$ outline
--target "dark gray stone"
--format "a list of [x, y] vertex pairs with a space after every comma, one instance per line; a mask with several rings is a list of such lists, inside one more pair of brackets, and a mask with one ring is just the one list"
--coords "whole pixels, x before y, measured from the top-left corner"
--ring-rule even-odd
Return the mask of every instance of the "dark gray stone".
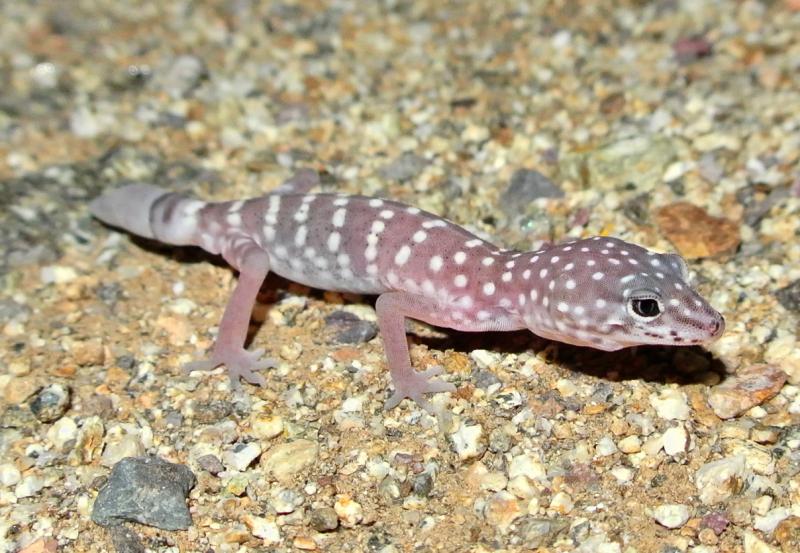
[[386, 179], [401, 181], [406, 181], [418, 176], [428, 164], [425, 159], [411, 152], [406, 152], [392, 162], [380, 169], [379, 174]]
[[562, 533], [568, 529], [569, 525], [565, 520], [540, 518], [530, 516], [524, 516], [515, 522], [515, 533], [521, 540], [525, 547], [534, 549], [548, 546], [554, 543]]
[[800, 312], [800, 280], [798, 280], [775, 292], [775, 296], [779, 303], [786, 309], [796, 313]]
[[70, 392], [68, 388], [60, 384], [52, 384], [39, 390], [30, 401], [30, 407], [31, 411], [38, 420], [46, 423], [53, 422], [62, 417], [69, 407], [70, 403]]
[[186, 497], [197, 481], [189, 467], [168, 462], [158, 457], [129, 457], [123, 459], [113, 467], [107, 483], [100, 491], [94, 505], [91, 517], [94, 522], [102, 526], [114, 526], [126, 522], [136, 522], [166, 530], [180, 530], [188, 528], [191, 524], [191, 516], [186, 504]]
[[548, 178], [538, 171], [530, 169], [519, 169], [513, 174], [508, 187], [501, 196], [501, 208], [507, 216], [512, 217], [525, 213], [529, 204], [539, 198], [563, 198], [565, 193]]
[[328, 326], [335, 329], [334, 340], [339, 343], [354, 344], [367, 342], [373, 339], [377, 335], [378, 329], [376, 324], [372, 322], [362, 320], [352, 313], [340, 310], [338, 310], [325, 317], [325, 321]]
[[416, 475], [413, 481], [412, 489], [414, 494], [420, 497], [429, 497], [434, 487], [434, 480], [432, 475], [427, 471]]
[[117, 553], [145, 553], [146, 549], [135, 532], [121, 525], [119, 526], [113, 526], [108, 529], [112, 542]]
[[339, 524], [338, 517], [335, 510], [329, 507], [325, 507], [321, 508], [315, 509], [310, 513], [309, 525], [315, 530], [319, 532], [330, 532], [336, 530]]

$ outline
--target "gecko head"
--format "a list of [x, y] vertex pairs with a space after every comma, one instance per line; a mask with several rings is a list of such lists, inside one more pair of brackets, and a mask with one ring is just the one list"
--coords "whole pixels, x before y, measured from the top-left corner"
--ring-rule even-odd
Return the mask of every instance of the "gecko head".
[[530, 322], [539, 327], [544, 326], [543, 334], [555, 335], [563, 341], [609, 351], [637, 345], [694, 345], [713, 341], [722, 334], [725, 326], [723, 317], [691, 287], [688, 268], [684, 260], [676, 254], [659, 254], [615, 238], [595, 237], [549, 248], [540, 254], [541, 261], [550, 266], [552, 273], [547, 283], [540, 282], [540, 293], [548, 299], [544, 314]]

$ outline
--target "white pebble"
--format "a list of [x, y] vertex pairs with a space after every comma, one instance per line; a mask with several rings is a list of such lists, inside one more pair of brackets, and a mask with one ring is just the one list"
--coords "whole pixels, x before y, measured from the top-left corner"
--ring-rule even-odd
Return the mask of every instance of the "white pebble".
[[688, 506], [677, 504], [666, 504], [658, 506], [654, 509], [653, 516], [658, 523], [667, 528], [673, 529], [682, 527], [688, 521], [690, 514]]

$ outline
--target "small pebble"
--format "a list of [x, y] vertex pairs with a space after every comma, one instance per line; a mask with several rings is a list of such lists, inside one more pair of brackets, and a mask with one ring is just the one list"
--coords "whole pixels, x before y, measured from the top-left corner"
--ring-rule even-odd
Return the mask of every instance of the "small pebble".
[[250, 531], [252, 535], [263, 540], [263, 545], [273, 545], [281, 542], [281, 535], [279, 527], [273, 519], [257, 516], [247, 513], [241, 518]]
[[7, 488], [13, 487], [21, 481], [21, 472], [13, 463], [2, 463], [0, 466], [0, 486]]
[[221, 459], [224, 465], [231, 469], [238, 471], [245, 471], [261, 453], [261, 446], [256, 442], [238, 443], [223, 452]]
[[462, 461], [465, 461], [480, 456], [485, 450], [485, 445], [482, 443], [483, 439], [483, 428], [480, 424], [463, 422], [455, 433], [450, 435], [454, 450]]
[[690, 416], [690, 410], [686, 396], [683, 392], [675, 388], [664, 388], [657, 394], [650, 394], [650, 402], [653, 407], [660, 418], [668, 420], [687, 420]]
[[51, 384], [38, 391], [30, 401], [29, 405], [32, 412], [39, 421], [47, 423], [53, 422], [62, 417], [70, 405], [70, 391], [66, 386], [59, 384]]
[[748, 474], [746, 463], [744, 455], [728, 457], [707, 463], [700, 467], [695, 474], [695, 483], [698, 490], [700, 499], [703, 504], [712, 505], [724, 502], [742, 490]]
[[484, 515], [488, 523], [497, 528], [504, 533], [515, 520], [524, 514], [521, 507], [520, 502], [515, 496], [508, 492], [504, 491], [499, 491], [492, 495], [486, 502], [484, 509]]
[[690, 435], [682, 424], [667, 429], [664, 433], [662, 437], [664, 452], [671, 456], [675, 456], [686, 452], [689, 446]]
[[333, 508], [327, 507], [318, 508], [311, 511], [309, 521], [311, 527], [318, 532], [330, 532], [336, 530], [339, 524], [339, 521], [337, 513]]
[[270, 415], [253, 411], [249, 418], [251, 430], [254, 436], [263, 440], [269, 440], [281, 434], [284, 429], [284, 422], [282, 418], [276, 415]]
[[334, 509], [337, 515], [339, 520], [344, 527], [353, 527], [360, 523], [363, 518], [363, 510], [361, 504], [353, 500], [348, 495], [343, 495], [338, 497], [334, 505]]
[[653, 512], [653, 517], [658, 523], [667, 528], [673, 529], [682, 527], [688, 521], [690, 514], [689, 507], [679, 504], [665, 504], [655, 508]]
[[196, 460], [198, 464], [202, 469], [215, 476], [223, 471], [225, 467], [216, 455], [211, 454], [203, 455]]

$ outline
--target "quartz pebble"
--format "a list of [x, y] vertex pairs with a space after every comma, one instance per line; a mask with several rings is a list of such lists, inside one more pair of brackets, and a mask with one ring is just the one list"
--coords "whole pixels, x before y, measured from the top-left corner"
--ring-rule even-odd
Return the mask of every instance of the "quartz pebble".
[[308, 440], [300, 439], [291, 442], [275, 445], [261, 455], [261, 463], [265, 470], [280, 481], [287, 481], [295, 475], [314, 463], [317, 457], [318, 449], [316, 444]]
[[651, 394], [650, 399], [651, 404], [660, 418], [668, 420], [687, 420], [690, 415], [690, 410], [685, 393], [675, 388], [666, 388], [661, 390], [658, 394]]
[[222, 455], [222, 462], [228, 467], [237, 471], [245, 471], [261, 453], [261, 446], [256, 442], [239, 443], [228, 449]]
[[671, 456], [675, 456], [686, 452], [690, 444], [690, 436], [685, 427], [681, 424], [668, 428], [664, 433], [662, 437], [664, 452]]
[[479, 424], [466, 422], [461, 424], [456, 432], [451, 434], [451, 438], [454, 450], [462, 461], [465, 461], [480, 456], [485, 450], [485, 446], [483, 443], [483, 427]]
[[654, 509], [653, 516], [658, 523], [667, 528], [673, 529], [682, 527], [688, 521], [690, 514], [689, 507], [679, 504], [666, 504], [658, 506]]
[[743, 487], [748, 474], [745, 457], [741, 454], [733, 457], [728, 457], [706, 463], [695, 474], [695, 481], [699, 494], [700, 500], [707, 505], [712, 505], [722, 503], [741, 491]]
[[281, 535], [279, 527], [274, 520], [269, 518], [256, 516], [248, 513], [243, 516], [242, 520], [248, 528], [253, 536], [257, 537], [263, 540], [263, 545], [273, 545], [281, 542]]

